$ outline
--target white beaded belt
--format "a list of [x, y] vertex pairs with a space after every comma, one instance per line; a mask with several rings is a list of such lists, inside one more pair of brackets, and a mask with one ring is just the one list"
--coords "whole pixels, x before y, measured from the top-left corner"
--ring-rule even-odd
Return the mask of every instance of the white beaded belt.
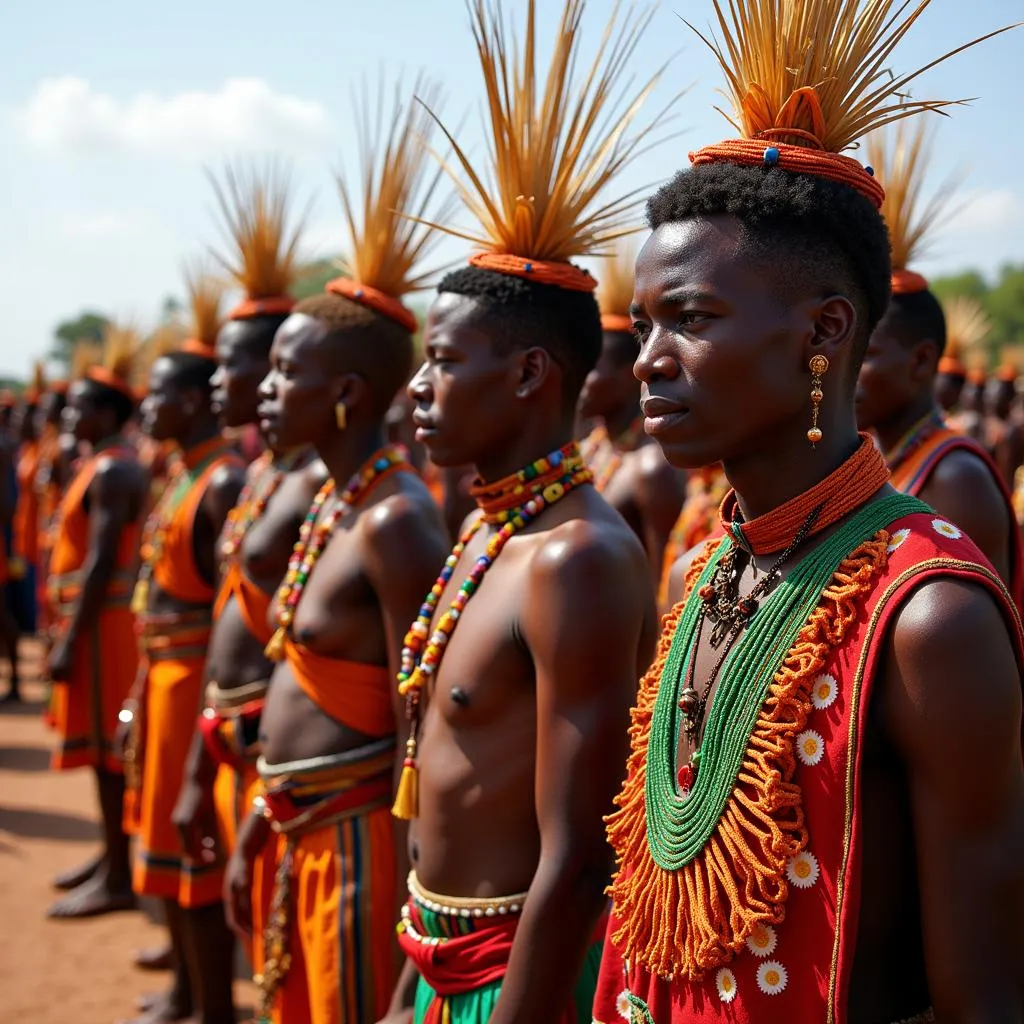
[[413, 900], [425, 909], [440, 915], [468, 918], [479, 918], [520, 913], [528, 893], [488, 899], [439, 895], [426, 890], [419, 882], [415, 871], [411, 871], [407, 879], [409, 893]]

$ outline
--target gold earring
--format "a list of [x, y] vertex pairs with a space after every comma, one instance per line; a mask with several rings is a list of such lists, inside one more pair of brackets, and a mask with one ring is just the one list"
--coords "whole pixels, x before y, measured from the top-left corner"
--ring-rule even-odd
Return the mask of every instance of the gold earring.
[[338, 402], [335, 407], [336, 423], [339, 431], [344, 431], [347, 426], [347, 409], [344, 403]]
[[812, 357], [809, 363], [809, 368], [812, 374], [812, 388], [811, 392], [812, 410], [812, 424], [807, 433], [807, 437], [813, 448], [822, 440], [823, 434], [818, 425], [819, 407], [823, 398], [822, 379], [829, 367], [829, 360], [823, 355], [819, 354]]

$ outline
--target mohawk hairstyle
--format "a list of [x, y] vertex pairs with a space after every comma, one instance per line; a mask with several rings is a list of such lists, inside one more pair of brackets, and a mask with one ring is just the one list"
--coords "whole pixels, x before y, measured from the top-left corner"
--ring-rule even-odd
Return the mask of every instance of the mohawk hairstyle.
[[374, 415], [383, 415], [412, 371], [415, 318], [402, 303], [403, 296], [425, 287], [436, 272], [421, 266], [440, 240], [427, 216], [447, 222], [455, 213], [452, 195], [438, 201], [438, 188], [445, 174], [441, 166], [429, 171], [428, 148], [435, 123], [425, 104], [436, 104], [440, 96], [438, 87], [419, 75], [413, 93], [424, 98], [421, 103], [406, 95], [398, 82], [387, 101], [382, 77], [373, 99], [366, 85], [352, 100], [357, 111], [356, 134], [361, 171], [358, 189], [342, 170], [336, 178], [349, 239], [350, 257], [340, 264], [344, 277], [328, 283], [326, 293], [300, 301], [294, 311], [316, 318], [328, 328], [327, 344], [337, 348], [339, 368], [360, 374], [371, 383]]

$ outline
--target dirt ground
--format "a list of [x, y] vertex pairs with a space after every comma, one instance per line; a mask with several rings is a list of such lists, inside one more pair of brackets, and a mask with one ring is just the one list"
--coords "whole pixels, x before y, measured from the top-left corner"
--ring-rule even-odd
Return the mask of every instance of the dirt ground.
[[[97, 809], [91, 774], [87, 770], [59, 773], [49, 771], [50, 737], [41, 720], [44, 692], [40, 684], [25, 682], [26, 704], [0, 706], [0, 1000], [2, 1021], [30, 1024], [107, 1024], [137, 1016], [134, 1003], [139, 994], [165, 989], [169, 975], [140, 972], [131, 964], [136, 950], [162, 944], [162, 929], [137, 910], [83, 921], [49, 922], [43, 914], [56, 895], [49, 882], [56, 873], [86, 860], [97, 850]], [[253, 986], [239, 982], [235, 993], [240, 1007], [253, 1007]], [[25, 679], [34, 675], [30, 649]], [[0, 680], [0, 695], [6, 692], [6, 680]]]

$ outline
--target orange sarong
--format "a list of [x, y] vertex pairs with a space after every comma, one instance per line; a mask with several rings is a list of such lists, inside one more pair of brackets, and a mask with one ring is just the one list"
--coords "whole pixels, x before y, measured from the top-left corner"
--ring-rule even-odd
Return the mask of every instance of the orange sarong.
[[269, 624], [269, 614], [272, 596], [267, 594], [246, 575], [237, 557], [233, 557], [228, 563], [218, 596], [214, 614], [215, 619], [219, 617], [231, 598], [236, 601], [244, 624], [249, 633], [266, 647], [274, 633]]
[[31, 566], [38, 564], [39, 550], [39, 502], [35, 482], [40, 460], [40, 443], [33, 441], [22, 445], [17, 461], [17, 479], [18, 493], [13, 522], [13, 552]]
[[[113, 754], [113, 740], [118, 722], [118, 714], [136, 677], [138, 662], [134, 623], [130, 605], [139, 532], [137, 524], [122, 530], [114, 575], [107, 590], [98, 621], [89, 634], [78, 637], [74, 647], [71, 677], [67, 682], [54, 682], [49, 715], [59, 740], [51, 764], [56, 770], [90, 766], [121, 772], [121, 763]], [[81, 572], [90, 551], [90, 522], [83, 504], [101, 458], [134, 459], [134, 453], [128, 446], [105, 450], [86, 461], [72, 481], [56, 512], [48, 587], [48, 604], [54, 617], [54, 631], [59, 635], [74, 611], [81, 592]]]
[[[257, 955], [257, 974], [275, 1024], [372, 1024], [385, 1014], [394, 987], [396, 965], [394, 919], [397, 878], [391, 803], [394, 744], [386, 738], [348, 754], [282, 766], [261, 765], [268, 812], [277, 835], [268, 842], [277, 860], [276, 876], [263, 865], [256, 875], [253, 897], [254, 931], [261, 940]], [[282, 976], [262, 962], [269, 957], [280, 963], [282, 951], [290, 955], [290, 966]], [[285, 906], [283, 919], [270, 910]]]
[[159, 556], [152, 565], [152, 578], [162, 592], [194, 608], [172, 615], [140, 616], [141, 647], [148, 663], [144, 700], [138, 716], [136, 762], [140, 768], [129, 806], [132, 812], [129, 829], [137, 838], [136, 861], [133, 872], [133, 887], [138, 894], [172, 899], [185, 908], [209, 905], [222, 899], [224, 856], [209, 864], [195, 862], [184, 855], [171, 816], [178, 797], [203, 691], [206, 653], [212, 628], [213, 586], [202, 578], [194, 559], [194, 521], [212, 476], [226, 463], [239, 462], [237, 454], [219, 437], [184, 453], [184, 465], [198, 474], [164, 526]]

